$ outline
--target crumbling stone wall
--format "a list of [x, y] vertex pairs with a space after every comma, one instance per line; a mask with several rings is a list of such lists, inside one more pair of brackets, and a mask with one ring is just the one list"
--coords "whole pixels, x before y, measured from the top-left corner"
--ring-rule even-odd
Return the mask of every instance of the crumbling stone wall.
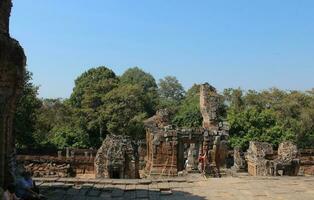
[[201, 85], [200, 90], [200, 110], [203, 118], [203, 122], [204, 136], [202, 154], [205, 158], [203, 165], [203, 168], [207, 174], [213, 175], [220, 178], [220, 167], [225, 164], [225, 162], [228, 152], [228, 147], [227, 142], [229, 135], [227, 131], [224, 126], [219, 127], [218, 115], [219, 115], [218, 111], [219, 105], [219, 97], [215, 88], [207, 83]]
[[148, 175], [177, 175], [177, 144], [178, 146], [177, 137], [177, 131], [171, 126], [169, 126], [169, 114], [167, 110], [161, 110], [156, 113], [156, 115], [149, 119], [144, 122], [146, 129], [147, 151], [147, 155], [146, 166], [145, 168]]
[[284, 142], [279, 145], [277, 158], [274, 161], [274, 174], [275, 176], [279, 175], [296, 176], [297, 176], [300, 168], [300, 164], [299, 153], [296, 145], [295, 145], [291, 142]]
[[14, 139], [14, 135], [12, 135], [12, 122], [16, 107], [16, 101], [22, 89], [23, 81], [25, 71], [26, 59], [23, 49], [16, 40], [12, 39], [9, 34], [9, 19], [12, 5], [11, 0], [1, 0], [0, 3], [0, 186], [12, 182], [14, 178], [15, 154], [14, 148], [15, 144]]
[[[161, 110], [156, 113], [156, 115], [145, 121], [146, 133], [146, 142], [147, 150], [146, 165], [145, 170], [148, 176], [176, 176], [180, 171], [184, 170], [185, 164], [188, 164], [188, 170], [193, 170], [195, 167], [195, 160], [197, 160], [199, 148], [202, 148], [202, 129], [190, 129], [178, 128], [173, 126], [169, 124], [169, 113], [165, 110]], [[197, 164], [196, 167], [197, 170]]]
[[273, 174], [274, 173], [272, 167], [271, 158], [274, 152], [273, 153], [273, 148], [271, 144], [264, 142], [259, 142], [251, 141], [249, 147], [247, 151], [246, 159], [248, 164], [248, 173], [253, 176], [268, 176]]
[[106, 139], [104, 140], [102, 145], [96, 154], [95, 163], [96, 178], [111, 178], [132, 179], [139, 178], [139, 163], [138, 152], [137, 148], [132, 141], [130, 137], [118, 135], [107, 135]]
[[264, 142], [259, 142], [251, 141], [249, 148], [247, 152], [246, 158], [248, 165], [248, 173], [253, 176], [275, 176], [279, 175], [284, 176], [282, 175], [294, 176], [298, 175], [300, 167], [300, 163], [298, 151], [296, 145], [290, 142], [284, 142], [280, 144], [278, 150], [278, 155], [274, 154], [273, 148], [271, 144]]
[[147, 157], [146, 170], [149, 175], [175, 175], [182, 170], [193, 171], [199, 163], [198, 158], [200, 156], [205, 157], [202, 167], [208, 173], [215, 173], [220, 177], [219, 168], [220, 166], [225, 164], [225, 159], [228, 153], [227, 146], [228, 132], [223, 127], [219, 127], [218, 118], [218, 95], [215, 88], [206, 83], [200, 86], [200, 110], [203, 116], [203, 127], [192, 129], [173, 127], [170, 123], [168, 112], [165, 110], [158, 111], [155, 116], [145, 121], [147, 145]]

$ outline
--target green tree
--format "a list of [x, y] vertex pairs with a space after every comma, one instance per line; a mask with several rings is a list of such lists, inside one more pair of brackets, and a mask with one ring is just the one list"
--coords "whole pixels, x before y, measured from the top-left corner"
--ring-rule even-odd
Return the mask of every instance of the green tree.
[[150, 74], [137, 67], [132, 67], [134, 68], [130, 68], [124, 72], [124, 73], [120, 78], [120, 85], [137, 85], [141, 87], [144, 94], [145, 94], [145, 98], [143, 99], [145, 108], [145, 112], [150, 116], [154, 115], [156, 111], [158, 103], [158, 91], [157, 93], [158, 88], [155, 80], [153, 76]]
[[171, 76], [167, 76], [163, 79], [160, 79], [159, 82], [158, 86], [158, 91], [160, 99], [159, 104], [159, 109], [163, 109], [167, 108], [171, 115], [173, 116], [178, 110], [181, 103], [185, 96], [185, 91], [183, 87], [180, 83], [176, 78], [176, 77]]
[[[104, 122], [100, 112], [103, 106], [109, 102], [103, 102], [103, 97], [108, 93], [118, 86], [119, 82], [118, 78], [113, 71], [103, 66], [97, 68], [93, 68], [84, 73], [77, 78], [75, 82], [75, 86], [72, 94], [69, 100], [69, 102], [73, 109], [75, 113], [78, 117], [83, 130], [86, 130], [89, 136], [90, 142], [94, 147], [98, 147], [101, 143], [102, 138], [106, 135], [106, 130], [104, 126]], [[84, 122], [84, 124], [81, 123]]]
[[14, 127], [13, 131], [15, 132], [16, 138], [16, 146], [19, 148], [30, 148], [35, 147], [39, 144], [37, 144], [33, 134], [35, 130], [36, 121], [37, 119], [37, 115], [38, 111], [41, 106], [41, 101], [37, 98], [38, 92], [38, 88], [31, 82], [32, 78], [32, 75], [28, 70], [25, 75], [24, 83], [23, 87], [22, 94], [18, 102], [17, 109], [15, 114], [14, 123]]
[[63, 149], [67, 147], [84, 148], [90, 147], [88, 135], [87, 136], [86, 132], [77, 126], [73, 126], [70, 124], [61, 124], [63, 125], [58, 125], [53, 127], [51, 131], [51, 135], [49, 139], [49, 142], [56, 146], [59, 149]]
[[78, 77], [75, 81], [75, 86], [71, 95], [70, 100], [71, 105], [76, 108], [90, 109], [95, 112], [99, 106], [102, 105], [102, 97], [118, 85], [118, 81], [119, 81], [114, 72], [106, 67], [102, 66], [97, 68], [92, 68]]
[[173, 120], [172, 119], [173, 123], [179, 127], [187, 127], [189, 128], [194, 127], [201, 127], [202, 125], [202, 116], [200, 112], [200, 105], [199, 101], [200, 95], [200, 85], [196, 85], [193, 85], [191, 89], [188, 90], [185, 98], [180, 106], [178, 111]]
[[159, 82], [158, 87], [159, 85], [159, 94], [163, 99], [176, 102], [180, 102], [183, 99], [185, 95], [185, 91], [183, 87], [176, 77], [172, 76], [167, 76], [163, 79], [160, 79]]
[[287, 140], [295, 140], [294, 135], [292, 131], [288, 129], [285, 130], [283, 126], [276, 117], [276, 113], [272, 110], [268, 109], [260, 110], [255, 107], [250, 107], [241, 112], [236, 112], [234, 109], [229, 111], [228, 116], [228, 121], [230, 125], [230, 131], [229, 129], [230, 138], [230, 142], [232, 147], [238, 146], [245, 150], [247, 149], [250, 141], [259, 141], [272, 143], [276, 148], [280, 142]]
[[[271, 89], [258, 92], [259, 91], [250, 90], [246, 92], [239, 90], [234, 93], [232, 89], [225, 93], [227, 99], [232, 100], [229, 101], [228, 118], [230, 124], [231, 144], [235, 146], [247, 147], [249, 140], [257, 140], [270, 142], [277, 146], [279, 142], [286, 140], [291, 140], [297, 143], [299, 147], [306, 148], [312, 148], [314, 145], [313, 126], [314, 114], [313, 116], [314, 100], [313, 95], [310, 91], [306, 93], [297, 91], [283, 91], [276, 88], [271, 88]], [[271, 119], [271, 123], [265, 120], [265, 118]]]
[[143, 92], [143, 88], [138, 85], [122, 85], [108, 93], [103, 99], [104, 101], [109, 103], [103, 107], [102, 116], [106, 123], [106, 127], [108, 132], [114, 134], [119, 134], [132, 136], [134, 138], [143, 138], [145, 133], [143, 122], [144, 118], [148, 115], [145, 112], [145, 93]]

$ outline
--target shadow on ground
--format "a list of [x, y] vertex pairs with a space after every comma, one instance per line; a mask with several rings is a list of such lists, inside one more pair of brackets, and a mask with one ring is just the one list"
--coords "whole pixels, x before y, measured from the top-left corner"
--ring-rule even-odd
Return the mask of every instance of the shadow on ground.
[[144, 185], [140, 186], [146, 189], [138, 189], [133, 185], [116, 185], [118, 186], [104, 187], [78, 187], [60, 188], [44, 187], [40, 188], [42, 194], [46, 196], [50, 200], [99, 200], [104, 199], [108, 200], [112, 199], [116, 200], [123, 199], [150, 199], [154, 200], [163, 199], [173, 199], [182, 200], [186, 199], [191, 200], [202, 200], [206, 198], [194, 195], [188, 192], [183, 192], [184, 188], [176, 189], [166, 189], [164, 190], [160, 189], [148, 188], [148, 185]]

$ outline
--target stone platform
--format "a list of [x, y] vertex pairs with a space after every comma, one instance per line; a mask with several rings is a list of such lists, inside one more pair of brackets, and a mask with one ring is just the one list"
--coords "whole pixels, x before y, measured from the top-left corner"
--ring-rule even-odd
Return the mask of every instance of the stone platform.
[[112, 180], [108, 179], [104, 180], [90, 179], [35, 179], [43, 194], [47, 196], [49, 200], [65, 200], [69, 199], [82, 200], [89, 200], [112, 199], [118, 200], [123, 199], [159, 199], [190, 200], [197, 199], [201, 200], [205, 199], [242, 200], [270, 200], [274, 199], [287, 200], [314, 200], [314, 177], [258, 177], [241, 176], [237, 177], [229, 177], [218, 179], [205, 179], [201, 177], [196, 177], [192, 179], [185, 178], [150, 180]]

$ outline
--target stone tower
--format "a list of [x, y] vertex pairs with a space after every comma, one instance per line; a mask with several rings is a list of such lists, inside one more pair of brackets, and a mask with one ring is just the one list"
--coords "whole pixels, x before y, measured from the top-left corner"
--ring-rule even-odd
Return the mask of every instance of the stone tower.
[[9, 34], [9, 20], [12, 4], [11, 0], [0, 0], [0, 187], [1, 187], [14, 181], [14, 173], [15, 153], [14, 149], [15, 143], [15, 138], [12, 132], [12, 123], [16, 107], [17, 98], [21, 92], [22, 88], [25, 71], [26, 59], [23, 49], [16, 40], [12, 39]]
[[217, 92], [215, 88], [207, 83], [200, 85], [200, 109], [203, 119], [203, 128], [204, 132], [203, 137], [204, 137], [203, 142], [202, 154], [206, 157], [204, 164], [204, 168], [206, 173], [211, 174], [215, 176], [220, 177], [220, 166], [224, 164], [227, 151], [227, 142], [228, 134], [226, 130], [219, 126], [218, 114], [219, 102], [219, 97]]
[[218, 109], [218, 96], [215, 88], [207, 83], [200, 85], [200, 110], [203, 117], [203, 128], [207, 130], [216, 130], [218, 126], [218, 113], [217, 115]]

